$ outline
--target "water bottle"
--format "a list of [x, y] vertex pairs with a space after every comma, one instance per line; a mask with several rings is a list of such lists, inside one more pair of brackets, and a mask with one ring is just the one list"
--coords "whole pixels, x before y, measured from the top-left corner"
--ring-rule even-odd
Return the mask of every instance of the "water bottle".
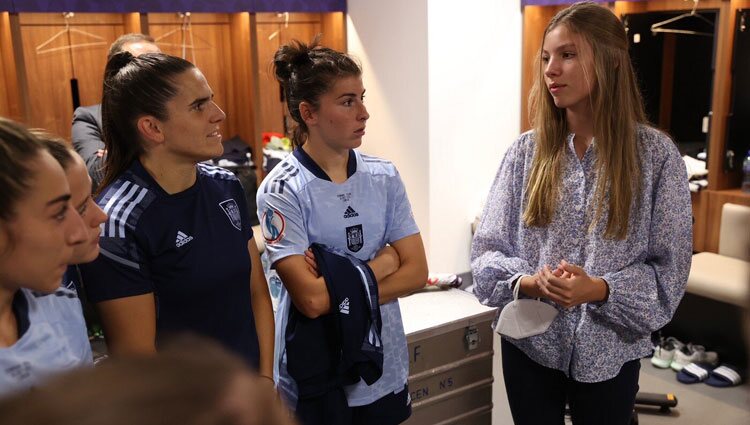
[[743, 171], [742, 191], [745, 192], [750, 193], [750, 149], [744, 159], [742, 167]]

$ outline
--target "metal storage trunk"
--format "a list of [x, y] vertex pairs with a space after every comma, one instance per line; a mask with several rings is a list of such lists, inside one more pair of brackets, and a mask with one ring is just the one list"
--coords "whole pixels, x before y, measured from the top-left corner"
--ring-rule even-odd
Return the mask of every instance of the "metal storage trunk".
[[417, 293], [399, 300], [408, 344], [410, 373], [408, 382], [413, 411], [411, 418], [405, 423], [411, 425], [487, 425], [491, 424], [492, 400], [493, 333], [491, 325], [496, 309], [481, 305], [473, 295], [457, 289]]

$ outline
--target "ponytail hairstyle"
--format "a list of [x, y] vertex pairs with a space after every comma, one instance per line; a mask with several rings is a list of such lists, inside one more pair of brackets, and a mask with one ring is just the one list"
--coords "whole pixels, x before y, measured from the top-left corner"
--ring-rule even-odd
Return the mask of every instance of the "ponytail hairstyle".
[[274, 55], [274, 71], [277, 79], [283, 87], [289, 113], [297, 124], [293, 131], [292, 142], [295, 148], [301, 147], [308, 138], [308, 129], [300, 113], [299, 106], [302, 101], [307, 102], [316, 110], [319, 106], [319, 98], [333, 86], [337, 80], [346, 77], [360, 77], [362, 72], [361, 67], [348, 55], [320, 45], [320, 34], [308, 45], [296, 40], [280, 47]]
[[[595, 145], [597, 157], [596, 206], [591, 228], [606, 214], [605, 238], [626, 239], [631, 204], [638, 201], [641, 188], [637, 137], [638, 125], [647, 124], [642, 101], [629, 55], [627, 38], [623, 24], [609, 9], [592, 2], [578, 2], [557, 13], [545, 29], [543, 40], [555, 28], [563, 26], [591, 46], [593, 75], [583, 74], [594, 80], [589, 98], [593, 112]], [[559, 177], [563, 168], [565, 141], [569, 131], [564, 109], [557, 108], [546, 86], [541, 47], [535, 61], [535, 80], [530, 95], [529, 113], [535, 135], [535, 152], [527, 188], [527, 205], [522, 216], [526, 225], [544, 227], [550, 223], [559, 197]]]
[[0, 221], [9, 221], [14, 218], [16, 204], [31, 188], [31, 181], [35, 173], [32, 164], [35, 157], [44, 150], [43, 144], [23, 126], [11, 120], [0, 117]]
[[149, 115], [163, 121], [168, 119], [166, 105], [178, 92], [175, 79], [184, 72], [194, 68], [193, 64], [183, 59], [160, 53], [148, 53], [135, 57], [126, 50], [112, 56], [108, 61], [105, 69], [102, 104], [102, 116], [103, 136], [106, 150], [105, 175], [99, 187], [100, 192], [129, 168], [133, 161], [137, 159], [144, 151], [141, 137], [137, 128], [137, 122], [140, 117]]

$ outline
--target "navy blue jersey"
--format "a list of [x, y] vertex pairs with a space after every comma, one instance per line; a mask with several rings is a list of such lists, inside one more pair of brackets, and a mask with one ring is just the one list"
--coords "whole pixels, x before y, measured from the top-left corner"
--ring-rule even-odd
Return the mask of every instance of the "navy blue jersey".
[[101, 254], [93, 263], [80, 266], [90, 301], [96, 302], [150, 293], [155, 294], [157, 311], [157, 342], [169, 334], [182, 331], [191, 331], [217, 340], [246, 359], [254, 368], [258, 366], [259, 351], [250, 297], [250, 261], [247, 241], [253, 238], [242, 186], [232, 173], [221, 168], [203, 164], [197, 164], [197, 180], [191, 188], [176, 194], [167, 194], [146, 171], [138, 160], [128, 170], [102, 192], [96, 202], [110, 217], [103, 225], [100, 238]]

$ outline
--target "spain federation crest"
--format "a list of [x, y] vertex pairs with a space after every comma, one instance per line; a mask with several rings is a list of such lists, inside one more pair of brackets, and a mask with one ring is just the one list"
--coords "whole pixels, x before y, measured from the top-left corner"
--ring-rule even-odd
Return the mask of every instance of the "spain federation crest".
[[241, 218], [238, 206], [234, 199], [229, 199], [219, 203], [219, 205], [225, 213], [229, 219], [231, 224], [238, 230], [241, 230]]
[[265, 241], [270, 244], [278, 242], [283, 238], [285, 227], [285, 220], [282, 214], [278, 210], [267, 208], [262, 217], [261, 224], [261, 228]]
[[353, 252], [358, 252], [363, 246], [363, 229], [361, 224], [352, 226], [346, 228], [346, 232], [347, 244], [348, 249]]

